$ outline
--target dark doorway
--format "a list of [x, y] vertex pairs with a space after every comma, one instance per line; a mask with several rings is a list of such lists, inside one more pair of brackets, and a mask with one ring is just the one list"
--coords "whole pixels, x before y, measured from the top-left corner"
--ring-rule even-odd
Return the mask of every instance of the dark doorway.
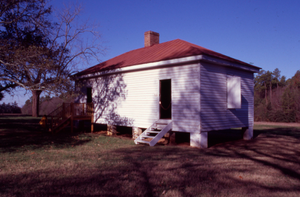
[[92, 101], [92, 88], [91, 87], [87, 87], [87, 98], [86, 102], [89, 103], [93, 102]]
[[160, 119], [173, 119], [171, 118], [172, 116], [172, 109], [171, 84], [171, 79], [166, 79], [168, 80], [160, 80], [160, 99], [159, 103], [160, 115]]

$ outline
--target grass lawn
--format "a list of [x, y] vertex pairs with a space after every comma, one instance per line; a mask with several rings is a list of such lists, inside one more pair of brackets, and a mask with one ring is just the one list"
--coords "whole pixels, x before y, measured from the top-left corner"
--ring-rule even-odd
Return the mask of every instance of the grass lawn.
[[66, 132], [53, 135], [42, 130], [38, 124], [39, 119], [35, 119], [28, 117], [0, 117], [0, 196], [300, 196], [300, 128], [283, 126], [261, 125], [255, 126], [255, 139], [250, 141], [240, 140], [240, 132], [236, 130], [230, 130], [228, 135], [216, 132], [209, 134], [210, 149], [198, 149], [185, 146], [159, 146], [152, 147], [141, 145], [134, 145], [133, 140], [123, 137], [109, 137], [101, 134], [81, 133], [77, 132], [73, 134]]

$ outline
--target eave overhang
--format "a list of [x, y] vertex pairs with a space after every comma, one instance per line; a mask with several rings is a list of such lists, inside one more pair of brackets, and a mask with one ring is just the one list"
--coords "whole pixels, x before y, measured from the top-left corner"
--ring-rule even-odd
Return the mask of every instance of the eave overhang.
[[197, 56], [192, 56], [186, 57], [160, 61], [129, 66], [121, 68], [106, 70], [101, 71], [93, 73], [83, 75], [79, 76], [73, 75], [73, 79], [76, 81], [85, 79], [94, 78], [106, 75], [117, 74], [128, 72], [140, 71], [143, 70], [156, 69], [164, 67], [175, 66], [184, 65], [188, 63], [197, 62], [201, 62], [201, 61], [219, 65], [224, 66], [232, 67], [238, 69], [244, 70], [250, 72], [255, 73], [259, 72], [261, 68], [248, 64], [241, 64], [235, 63], [206, 55], [195, 55]]

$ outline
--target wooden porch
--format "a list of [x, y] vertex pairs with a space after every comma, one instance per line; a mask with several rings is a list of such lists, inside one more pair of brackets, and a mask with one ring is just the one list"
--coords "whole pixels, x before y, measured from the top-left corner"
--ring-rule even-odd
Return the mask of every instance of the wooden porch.
[[48, 115], [46, 120], [46, 124], [48, 127], [50, 132], [55, 133], [53, 132], [58, 132], [64, 128], [69, 125], [71, 126], [71, 132], [73, 132], [74, 128], [74, 120], [90, 120], [91, 122], [91, 132], [93, 132], [94, 128], [94, 104], [92, 103], [63, 103], [62, 105], [57, 108]]

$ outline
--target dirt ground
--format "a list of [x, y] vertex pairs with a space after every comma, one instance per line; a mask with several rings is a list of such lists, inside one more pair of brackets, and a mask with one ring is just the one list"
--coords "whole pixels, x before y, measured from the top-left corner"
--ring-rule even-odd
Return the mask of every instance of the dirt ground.
[[256, 122], [253, 124], [258, 125], [268, 125], [277, 126], [281, 126], [296, 127], [300, 127], [300, 123], [293, 123], [277, 122]]
[[288, 125], [255, 123], [253, 140], [248, 141], [242, 140], [242, 133], [237, 129], [209, 133], [209, 148], [203, 149], [174, 145], [169, 146], [159, 145], [152, 147], [141, 145], [135, 145], [127, 133], [114, 137], [106, 136], [104, 132], [94, 133], [50, 134], [38, 129], [37, 120], [21, 119], [23, 120], [0, 120], [0, 196], [121, 196], [125, 197], [132, 196], [183, 196], [221, 196], [255, 196], [271, 197], [278, 196], [300, 196], [300, 128]]

